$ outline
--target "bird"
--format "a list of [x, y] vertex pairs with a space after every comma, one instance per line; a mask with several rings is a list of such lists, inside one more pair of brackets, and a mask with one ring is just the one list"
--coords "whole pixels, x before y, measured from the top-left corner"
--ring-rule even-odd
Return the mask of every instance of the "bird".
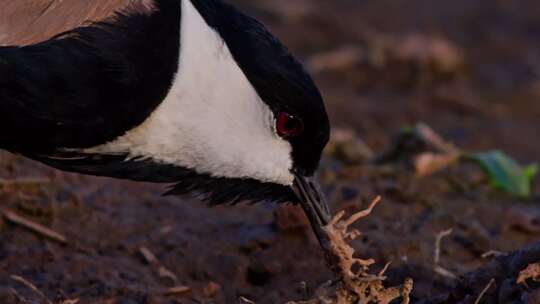
[[313, 79], [299, 61], [263, 24], [223, 0], [22, 0], [18, 1], [0, 0], [2, 8], [0, 15], [0, 148], [62, 170], [91, 175], [168, 184], [167, 195], [193, 195], [212, 204], [235, 204], [242, 201], [254, 202], [269, 201], [279, 203], [290, 202], [301, 205], [314, 226], [324, 226], [330, 221], [330, 209], [316, 177], [323, 149], [329, 140], [330, 124], [323, 98]]

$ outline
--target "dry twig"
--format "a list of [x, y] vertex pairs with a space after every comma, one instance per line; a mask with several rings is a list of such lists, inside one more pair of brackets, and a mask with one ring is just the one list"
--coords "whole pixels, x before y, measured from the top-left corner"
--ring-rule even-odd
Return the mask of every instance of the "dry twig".
[[181, 296], [189, 294], [193, 290], [189, 287], [185, 286], [178, 286], [169, 288], [165, 291], [165, 295], [172, 296]]
[[31, 221], [20, 216], [9, 210], [4, 210], [3, 213], [4, 217], [11, 223], [19, 225], [36, 233], [45, 237], [63, 244], [67, 244], [67, 238], [61, 234], [39, 224]]

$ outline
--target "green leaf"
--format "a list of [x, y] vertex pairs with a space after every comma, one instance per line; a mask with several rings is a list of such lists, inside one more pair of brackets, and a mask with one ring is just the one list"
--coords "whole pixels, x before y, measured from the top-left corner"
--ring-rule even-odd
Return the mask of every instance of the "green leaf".
[[414, 133], [415, 126], [411, 125], [405, 125], [401, 127], [400, 132], [403, 135], [413, 135]]
[[525, 167], [524, 172], [525, 176], [526, 176], [531, 180], [533, 180], [538, 173], [539, 172], [539, 168], [538, 164], [533, 164]]
[[478, 163], [490, 178], [490, 184], [495, 188], [514, 195], [522, 197], [527, 197], [531, 195], [531, 187], [532, 181], [538, 172], [539, 166], [535, 164], [524, 167], [519, 164], [514, 160], [501, 151], [491, 151], [489, 152], [478, 153], [471, 156], [472, 160]]

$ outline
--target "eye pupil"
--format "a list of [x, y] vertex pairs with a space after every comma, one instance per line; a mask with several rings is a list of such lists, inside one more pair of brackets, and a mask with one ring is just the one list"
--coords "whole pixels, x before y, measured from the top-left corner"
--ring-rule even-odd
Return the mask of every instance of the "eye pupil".
[[302, 132], [304, 127], [302, 120], [294, 116], [284, 112], [280, 112], [277, 117], [276, 124], [276, 128], [278, 135], [285, 138], [297, 136]]
[[290, 119], [286, 121], [284, 127], [288, 130], [293, 130], [297, 128], [298, 126], [298, 121], [294, 119]]

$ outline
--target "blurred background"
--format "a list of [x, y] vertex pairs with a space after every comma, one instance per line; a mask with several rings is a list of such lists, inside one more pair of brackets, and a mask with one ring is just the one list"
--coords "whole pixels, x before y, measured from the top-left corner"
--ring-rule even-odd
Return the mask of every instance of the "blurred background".
[[[334, 210], [360, 211], [378, 194], [384, 199], [371, 216], [356, 225], [364, 234], [352, 243], [360, 256], [375, 258], [379, 269], [391, 260], [389, 283], [399, 283], [409, 275], [415, 280], [414, 301], [432, 297], [457, 285], [456, 277], [489, 263], [486, 252], [513, 251], [540, 238], [540, 191], [534, 165], [540, 158], [540, 1], [470, 0], [441, 1], [419, 0], [230, 0], [241, 9], [260, 20], [302, 60], [321, 88], [334, 127], [333, 136], [322, 162], [321, 178]], [[13, 278], [13, 274], [35, 284], [50, 300], [82, 299], [80, 303], [236, 303], [240, 295], [259, 303], [278, 303], [305, 298], [319, 285], [332, 277], [301, 210], [292, 206], [259, 205], [209, 208], [192, 198], [160, 197], [164, 186], [137, 183], [63, 173], [3, 152], [0, 157], [0, 206], [64, 235], [67, 241], [52, 241], [23, 229], [6, 216], [0, 222], [0, 303], [18, 303], [21, 297], [39, 304], [41, 296]], [[437, 265], [449, 272], [434, 271], [435, 236], [451, 227], [454, 232], [441, 243], [441, 258]]]
[[540, 144], [533, 144], [524, 138], [533, 138], [539, 110], [540, 42], [539, 4], [534, 1], [460, 1], [446, 2], [393, 0], [371, 1], [284, 1], [237, 1], [251, 13], [257, 16], [297, 54], [302, 57], [316, 78], [325, 96], [335, 125], [354, 128], [363, 139], [375, 148], [382, 146], [390, 133], [395, 132], [404, 125], [424, 121], [460, 146], [475, 149], [487, 149], [498, 147], [524, 160], [534, 161], [540, 153]]

